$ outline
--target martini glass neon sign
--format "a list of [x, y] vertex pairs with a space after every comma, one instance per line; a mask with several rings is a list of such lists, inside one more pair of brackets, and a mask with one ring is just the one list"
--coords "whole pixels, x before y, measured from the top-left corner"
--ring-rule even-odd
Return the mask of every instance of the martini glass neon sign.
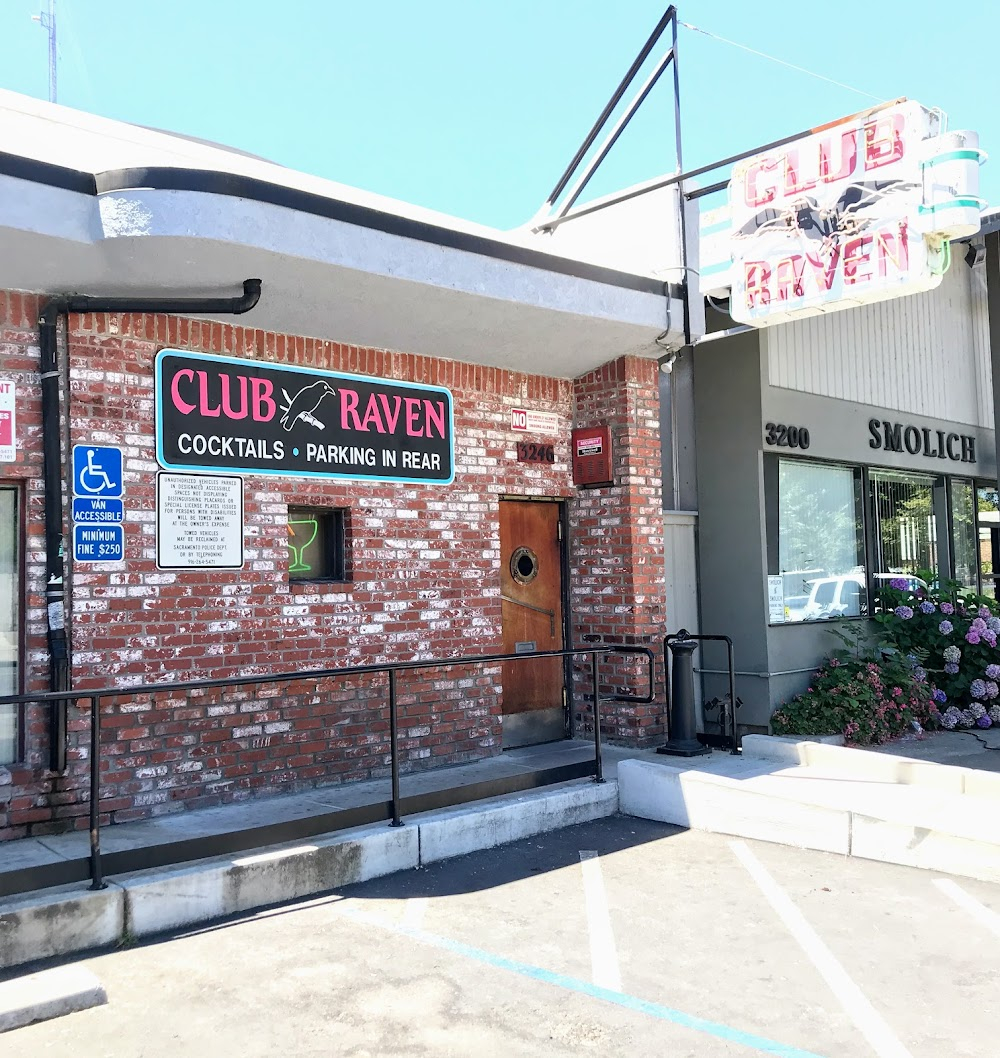
[[[290, 573], [311, 571], [312, 566], [302, 561], [302, 554], [314, 541], [318, 533], [318, 522], [316, 518], [306, 519], [289, 519], [288, 524], [289, 539], [288, 546], [293, 556], [293, 561], [289, 568]], [[301, 527], [300, 531], [296, 531], [295, 527]], [[294, 536], [295, 542], [291, 542]]]

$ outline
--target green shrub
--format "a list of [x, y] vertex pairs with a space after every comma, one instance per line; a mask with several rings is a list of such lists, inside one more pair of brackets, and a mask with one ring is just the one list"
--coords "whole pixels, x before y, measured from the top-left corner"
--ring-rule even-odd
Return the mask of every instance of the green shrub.
[[915, 721], [927, 729], [938, 726], [939, 716], [933, 696], [935, 688], [927, 682], [926, 674], [914, 660], [895, 650], [877, 650], [870, 656], [858, 649], [837, 651], [814, 675], [807, 690], [782, 706], [771, 718], [773, 734], [822, 735], [843, 734], [847, 742], [862, 745], [880, 744], [908, 732]]

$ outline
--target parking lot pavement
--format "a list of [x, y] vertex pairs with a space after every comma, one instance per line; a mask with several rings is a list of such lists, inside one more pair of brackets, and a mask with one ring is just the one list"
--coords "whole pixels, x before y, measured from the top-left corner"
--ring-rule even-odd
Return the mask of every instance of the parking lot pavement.
[[1, 1039], [4, 1058], [73, 1054], [75, 1058], [170, 1058], [196, 1050], [218, 1058], [268, 1056], [566, 1055], [779, 1056], [786, 1058], [991, 1058], [1000, 1051], [997, 986], [1000, 976], [1000, 887], [907, 868], [713, 835], [618, 816], [352, 887], [321, 898], [270, 910], [85, 960], [107, 989], [109, 1005], [9, 1033]]

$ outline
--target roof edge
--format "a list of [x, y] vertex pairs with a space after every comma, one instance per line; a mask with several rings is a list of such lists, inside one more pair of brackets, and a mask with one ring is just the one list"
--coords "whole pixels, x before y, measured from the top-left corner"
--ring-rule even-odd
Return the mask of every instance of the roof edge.
[[249, 176], [214, 170], [165, 166], [138, 167], [106, 171], [93, 174], [0, 151], [0, 174], [89, 196], [141, 189], [186, 191], [247, 199], [410, 239], [621, 288], [683, 300], [684, 292], [680, 285], [556, 255], [530, 247], [461, 230]]

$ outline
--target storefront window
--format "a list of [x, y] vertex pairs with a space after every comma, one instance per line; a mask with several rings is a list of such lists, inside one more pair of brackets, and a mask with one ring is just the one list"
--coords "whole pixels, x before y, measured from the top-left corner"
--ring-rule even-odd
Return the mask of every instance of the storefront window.
[[912, 475], [882, 470], [874, 470], [870, 473], [877, 568], [876, 572], [917, 575], [928, 570], [934, 579], [938, 571], [938, 537], [934, 490], [937, 478], [921, 475]]
[[976, 590], [978, 581], [977, 542], [973, 484], [969, 481], [955, 479], [951, 483], [952, 535], [954, 560], [953, 579], [963, 586]]
[[792, 622], [858, 616], [866, 611], [866, 581], [863, 560], [863, 523], [861, 510], [859, 473], [851, 468], [813, 464], [801, 461], [783, 460], [778, 462], [777, 483], [777, 572], [781, 577], [784, 602], [784, 620]]
[[[0, 486], [0, 695], [11, 695], [19, 692], [19, 648], [20, 600], [18, 560], [18, 527], [17, 490]], [[0, 764], [12, 762], [16, 758], [18, 712], [14, 706], [0, 704]]]
[[997, 489], [981, 487], [977, 489], [977, 504], [978, 555], [982, 580], [981, 589], [983, 594], [994, 598], [998, 596], [997, 579], [1000, 574], [1000, 506]]
[[[768, 591], [770, 623], [795, 622], [843, 616], [873, 615], [879, 612], [881, 589], [893, 578], [905, 578], [911, 590], [929, 589], [951, 579], [966, 587], [1000, 599], [1000, 499], [995, 488], [977, 487], [972, 480], [873, 468], [826, 465], [799, 460], [765, 459], [764, 470], [767, 501]], [[869, 573], [864, 566], [866, 531], [872, 567]], [[870, 504], [862, 504], [862, 480], [866, 481]]]

